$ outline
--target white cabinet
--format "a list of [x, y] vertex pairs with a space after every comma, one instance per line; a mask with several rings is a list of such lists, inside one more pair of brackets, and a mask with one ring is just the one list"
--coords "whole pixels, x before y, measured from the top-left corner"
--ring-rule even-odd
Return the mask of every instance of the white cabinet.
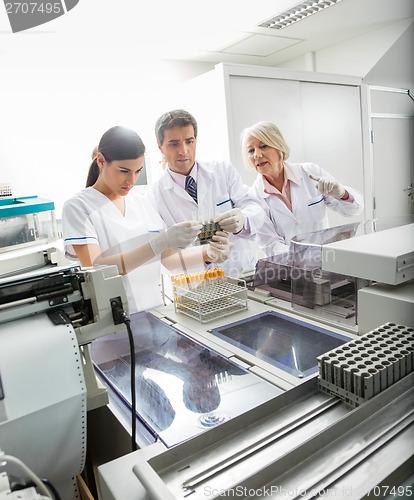
[[[199, 124], [198, 157], [204, 159], [228, 159], [234, 164], [245, 182], [250, 185], [256, 176], [255, 172], [245, 166], [242, 159], [240, 138], [243, 129], [259, 121], [271, 121], [279, 127], [291, 149], [290, 160], [294, 162], [307, 161], [317, 163], [343, 183], [356, 188], [366, 195], [371, 195], [364, 187], [364, 174], [363, 127], [361, 97], [361, 79], [304, 72], [295, 72], [273, 68], [224, 64], [218, 64], [215, 69], [188, 82], [184, 89], [183, 106], [194, 115]], [[330, 218], [330, 225], [338, 225], [362, 219], [363, 215], [356, 219], [346, 219], [332, 212]], [[368, 218], [373, 216], [368, 212], [364, 216]]]
[[404, 216], [409, 217], [414, 215], [414, 193], [412, 188], [414, 180], [414, 101], [411, 93], [411, 98], [405, 90], [371, 86], [370, 91], [370, 103], [372, 136], [373, 180], [373, 195], [375, 199], [375, 216], [379, 218], [395, 216]]

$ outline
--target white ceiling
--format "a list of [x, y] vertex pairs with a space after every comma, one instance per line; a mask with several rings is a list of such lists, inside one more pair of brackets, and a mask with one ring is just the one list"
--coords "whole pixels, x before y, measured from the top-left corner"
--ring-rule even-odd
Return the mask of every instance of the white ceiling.
[[8, 54], [62, 50], [78, 52], [79, 57], [87, 57], [92, 66], [91, 53], [114, 51], [138, 64], [141, 58], [185, 60], [214, 63], [223, 62], [275, 66], [295, 57], [354, 38], [414, 17], [414, 0], [346, 0], [282, 30], [257, 27], [259, 23], [301, 3], [296, 0], [210, 0], [164, 0], [148, 1], [143, 5], [142, 0], [80, 0], [77, 6], [63, 16], [48, 23], [26, 31], [13, 34], [4, 9], [0, 8], [0, 57]]

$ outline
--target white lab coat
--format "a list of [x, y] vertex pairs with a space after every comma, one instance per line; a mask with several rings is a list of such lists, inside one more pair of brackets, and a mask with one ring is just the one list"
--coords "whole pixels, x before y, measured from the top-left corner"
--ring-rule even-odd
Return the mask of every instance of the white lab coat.
[[[66, 256], [71, 259], [78, 260], [72, 245], [99, 244], [102, 255], [114, 255], [126, 252], [147, 242], [163, 229], [163, 221], [147, 202], [144, 196], [132, 193], [125, 197], [125, 215], [123, 215], [107, 197], [92, 187], [88, 187], [66, 202], [63, 208], [62, 216], [64, 243]], [[162, 304], [161, 285], [161, 258], [157, 256], [146, 263], [123, 276], [129, 305], [130, 314], [158, 306]]]
[[291, 192], [292, 212], [288, 209], [284, 202], [274, 195], [267, 194], [264, 190], [263, 177], [259, 175], [250, 190], [250, 195], [260, 200], [268, 218], [256, 234], [256, 240], [259, 246], [268, 256], [287, 251], [292, 237], [301, 234], [328, 228], [327, 207], [345, 216], [356, 216], [362, 213], [364, 205], [362, 196], [357, 190], [347, 186], [343, 186], [355, 200], [351, 202], [338, 200], [330, 196], [323, 196], [316, 188], [316, 181], [309, 179], [309, 175], [333, 177], [314, 163], [295, 163], [285, 162], [289, 165], [300, 185], [291, 182]]
[[147, 194], [152, 204], [168, 227], [180, 222], [191, 220], [206, 220], [219, 213], [223, 213], [235, 207], [241, 209], [248, 221], [248, 228], [237, 235], [230, 234], [230, 239], [234, 244], [229, 259], [218, 266], [224, 269], [227, 276], [254, 269], [256, 261], [251, 240], [264, 221], [265, 215], [257, 199], [250, 197], [247, 185], [243, 184], [239, 175], [230, 163], [223, 161], [198, 162], [197, 193], [198, 205], [185, 190], [173, 180], [167, 170], [159, 180], [151, 186]]

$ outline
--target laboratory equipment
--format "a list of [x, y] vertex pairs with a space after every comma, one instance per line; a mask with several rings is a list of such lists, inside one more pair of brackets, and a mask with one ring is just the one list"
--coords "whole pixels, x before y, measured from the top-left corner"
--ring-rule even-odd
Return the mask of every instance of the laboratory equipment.
[[115, 324], [113, 312], [114, 304], [128, 312], [127, 301], [122, 277], [118, 274], [116, 266], [105, 266], [81, 270], [78, 266], [64, 267], [54, 267], [0, 278], [0, 358], [2, 393], [0, 397], [0, 447], [8, 454], [19, 457], [40, 476], [49, 478], [58, 489], [62, 498], [76, 498], [74, 476], [80, 473], [84, 467], [86, 452], [86, 411], [100, 407], [108, 402], [107, 390], [97, 382], [89, 352], [89, 344], [94, 338], [125, 330], [124, 324]]
[[337, 396], [350, 405], [356, 407], [388, 388], [413, 371], [414, 353], [414, 329], [393, 323], [388, 323], [364, 335], [359, 338], [318, 357], [319, 375], [319, 385], [321, 389], [329, 394]]
[[236, 279], [224, 276], [224, 271], [216, 268], [206, 271], [172, 276], [171, 279], [173, 284], [174, 304], [176, 311], [192, 317], [203, 323], [247, 309], [247, 295], [246, 282], [241, 279]]
[[216, 336], [293, 376], [301, 379], [317, 372], [317, 356], [349, 341], [349, 337], [344, 336], [320, 327], [306, 323], [296, 318], [290, 318], [275, 311], [270, 311], [210, 330], [212, 335]]
[[170, 449], [164, 448], [157, 442], [147, 448], [105, 464], [98, 468], [102, 500], [129, 498], [133, 500], [149, 498], [160, 500], [227, 496], [243, 498], [277, 497], [308, 498], [324, 495], [335, 497], [362, 498], [392, 474], [396, 491], [409, 494], [411, 490], [410, 483], [404, 481], [411, 475], [410, 459], [413, 453], [411, 444], [414, 433], [412, 418], [413, 373], [395, 384], [393, 393], [385, 391], [355, 409], [336, 398], [320, 392], [315, 377], [255, 408]]
[[358, 321], [358, 332], [365, 333], [391, 320], [392, 321], [414, 328], [414, 281], [411, 281], [397, 286], [378, 283], [372, 283], [370, 286], [360, 289], [358, 293], [358, 306], [359, 310]]
[[[129, 455], [99, 467], [100, 484], [104, 500], [123, 498], [203, 498], [207, 496], [237, 496], [244, 498], [267, 495], [307, 498], [317, 495], [360, 498], [378, 489], [392, 477], [395, 493], [411, 494], [414, 427], [412, 408], [414, 398], [413, 379], [413, 325], [399, 322], [398, 317], [412, 317], [413, 282], [410, 276], [413, 253], [413, 225], [409, 222], [399, 225], [375, 222], [352, 224], [295, 238], [290, 255], [278, 256], [259, 262], [248, 297], [248, 309], [233, 314], [230, 321], [220, 317], [205, 325], [170, 306], [154, 311], [188, 336], [221, 353], [284, 390], [282, 394], [170, 449], [154, 443], [134, 456]], [[355, 374], [344, 365], [361, 366]], [[367, 333], [366, 327], [368, 316], [374, 325]], [[359, 255], [367, 262], [367, 266], [359, 266]], [[368, 301], [363, 296], [369, 297], [372, 308], [363, 307]], [[388, 303], [387, 308], [374, 305]], [[318, 377], [320, 360], [322, 377]]]
[[322, 252], [323, 269], [343, 273], [351, 273], [361, 278], [391, 285], [398, 285], [414, 279], [414, 223], [401, 226], [390, 228], [383, 231], [364, 234], [355, 239], [351, 239], [344, 241], [331, 242], [323, 247]]
[[48, 199], [32, 196], [30, 197], [18, 198], [8, 197], [0, 200], [0, 277], [12, 276], [31, 271], [62, 266], [70, 266], [71, 262], [67, 260], [64, 254], [62, 242], [59, 237], [55, 215], [54, 203]]
[[[328, 327], [294, 312], [270, 310], [266, 304], [250, 300], [248, 309], [235, 313], [230, 320], [223, 317], [203, 325], [195, 318], [181, 314], [171, 305], [150, 312], [186, 337], [225, 357], [283, 391], [264, 402], [220, 422], [206, 430], [174, 444], [161, 437], [134, 454], [129, 454], [97, 467], [102, 500], [129, 498], [135, 500], [150, 498], [160, 499], [217, 496], [260, 497], [266, 491], [269, 496], [288, 494], [294, 498], [311, 497], [315, 492], [361, 498], [383, 482], [392, 474], [396, 485], [405, 490], [411, 473], [412, 447], [408, 440], [414, 439], [414, 424], [412, 416], [412, 403], [414, 395], [412, 372], [392, 384], [392, 389], [378, 393], [355, 408], [338, 396], [321, 390], [318, 384], [317, 357], [336, 348], [342, 348], [360, 339], [333, 326]], [[177, 359], [176, 353], [167, 349], [159, 366]], [[146, 396], [156, 393], [158, 402], [162, 393], [152, 385]], [[158, 346], [167, 346], [169, 342], [166, 337], [160, 336]], [[153, 409], [152, 415], [160, 415], [161, 411]], [[197, 373], [200, 369], [196, 363], [193, 367]], [[246, 392], [238, 397], [244, 401]], [[139, 328], [144, 333], [148, 328]]]
[[[164, 322], [147, 312], [142, 312], [131, 315], [131, 329], [134, 337], [135, 351], [135, 369], [137, 404], [137, 417], [141, 424], [141, 432], [145, 433], [150, 443], [160, 439], [168, 448], [174, 446], [229, 420], [255, 406], [259, 405], [283, 392], [281, 389], [260, 378], [239, 365], [186, 336], [183, 332], [171, 325]], [[91, 345], [91, 355], [100, 376], [111, 388], [111, 395], [117, 398], [122, 405], [131, 408], [130, 366], [131, 362], [128, 339], [124, 334], [102, 338]]]
[[[297, 236], [292, 239], [289, 252], [259, 260], [253, 280], [247, 285], [252, 292], [251, 297], [271, 305], [280, 306], [282, 301], [290, 303], [291, 308], [299, 314], [361, 333], [365, 333], [377, 326], [391, 320], [412, 326], [412, 315], [409, 310], [413, 303], [414, 251], [414, 226], [409, 219], [405, 221], [397, 220], [371, 221], [346, 225]], [[382, 300], [384, 308], [378, 307], [382, 320], [378, 320], [374, 312], [382, 297], [395, 297], [394, 304], [400, 304], [397, 308], [391, 305], [393, 301]], [[360, 307], [360, 300], [370, 304], [370, 307]], [[404, 315], [400, 318], [395, 316], [397, 309]]]
[[291, 302], [293, 309], [333, 320], [348, 326], [354, 326], [357, 321], [357, 289], [362, 285], [354, 275], [322, 270], [322, 248], [328, 243], [352, 237], [357, 233], [360, 223], [355, 223], [297, 236], [292, 239], [289, 252], [262, 259], [258, 261], [253, 281], [249, 286], [268, 292], [270, 296]]
[[125, 330], [124, 325], [114, 324], [113, 305], [114, 300], [128, 313], [128, 306], [122, 277], [118, 275], [117, 266], [103, 266], [82, 270], [77, 266], [59, 268], [55, 267], [51, 269], [41, 270], [0, 279], [0, 322], [4, 331], [11, 327], [15, 328], [19, 320], [36, 315], [47, 315], [51, 325], [68, 325], [74, 329], [77, 345], [83, 346], [84, 365], [83, 367], [88, 387], [89, 408], [99, 406], [107, 401], [106, 390], [98, 387], [87, 345], [96, 338]]
[[[325, 244], [298, 243], [294, 264], [315, 282], [320, 269], [330, 281], [330, 303], [313, 284], [313, 307], [306, 305], [304, 291], [297, 305], [278, 309], [279, 302], [290, 303], [270, 295], [260, 302], [239, 279], [233, 283], [242, 297], [243, 306], [227, 315], [212, 314], [208, 319], [186, 313], [180, 307], [189, 295], [211, 285], [230, 284], [230, 279], [223, 276], [187, 276], [184, 282], [176, 281], [176, 303], [132, 316], [131, 321], [135, 341], [138, 439], [142, 449], [99, 466], [99, 487], [102, 500], [117, 499], [165, 498], [203, 497], [206, 493], [234, 491], [238, 488], [269, 488], [290, 490], [295, 483], [300, 492], [329, 489], [339, 496], [348, 484], [352, 485], [354, 497], [361, 497], [392, 474], [398, 484], [404, 484], [412, 454], [413, 423], [412, 419], [413, 373], [408, 373], [389, 387], [354, 407], [338, 395], [322, 391], [318, 383], [318, 358], [360, 340], [348, 324], [313, 312], [334, 305], [346, 309], [332, 290], [345, 286], [336, 276], [343, 276], [356, 287], [355, 312], [358, 321], [363, 313], [357, 291], [376, 289], [371, 279], [356, 276], [349, 270], [324, 269], [323, 249], [348, 241], [330, 241], [327, 232]], [[63, 271], [52, 263], [52, 269], [41, 269], [25, 275], [3, 277], [0, 284], [0, 314], [2, 347], [6, 337], [17, 343], [41, 340], [38, 349], [41, 354], [49, 343], [41, 337], [46, 329], [52, 329], [50, 338], [72, 331], [72, 349], [79, 349], [81, 380], [97, 377], [84, 364], [91, 366], [93, 359], [98, 380], [106, 386], [106, 392], [98, 384], [95, 398], [90, 399], [89, 381], [85, 383], [85, 407], [94, 408], [109, 400], [108, 412], [124, 423], [130, 420], [131, 396], [129, 377], [131, 361], [126, 334], [121, 326], [114, 326], [111, 299], [124, 296], [116, 291], [109, 271], [101, 269], [81, 270], [75, 266]], [[4, 397], [0, 402], [3, 418], [0, 422], [0, 435], [10, 421], [13, 398], [9, 400], [11, 364], [4, 364], [4, 350], [0, 368]], [[40, 387], [44, 387], [54, 362], [52, 355]], [[96, 336], [119, 332], [94, 340], [89, 349], [85, 346]], [[112, 434], [107, 432], [98, 439], [110, 442]], [[387, 242], [386, 229], [378, 233]], [[397, 289], [407, 284], [387, 285]], [[354, 242], [360, 239], [358, 226]]]
[[56, 239], [57, 235], [57, 231], [54, 204], [51, 200], [35, 196], [16, 198], [0, 198], [0, 253], [3, 252], [41, 243], [46, 243]]
[[336, 271], [340, 273], [351, 274], [366, 282], [366, 286], [358, 289], [357, 303], [358, 333], [363, 334], [387, 322], [392, 322], [414, 328], [414, 317], [412, 313], [414, 301], [414, 224], [409, 222], [403, 225], [388, 227], [380, 231], [370, 232], [351, 239], [330, 243], [322, 247], [322, 268], [328, 272]]
[[11, 184], [2, 182], [4, 183], [0, 183], [0, 197], [11, 197], [12, 195], [12, 189]]

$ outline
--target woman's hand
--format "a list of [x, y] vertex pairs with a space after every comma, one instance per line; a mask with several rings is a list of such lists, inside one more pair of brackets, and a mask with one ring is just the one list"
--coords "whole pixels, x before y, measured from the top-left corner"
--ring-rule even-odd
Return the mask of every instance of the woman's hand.
[[155, 255], [159, 255], [164, 251], [168, 249], [173, 249], [184, 248], [193, 243], [200, 231], [202, 226], [199, 222], [191, 221], [177, 223], [161, 233], [150, 241], [150, 243]]
[[327, 177], [323, 177], [315, 176], [309, 173], [309, 178], [313, 180], [317, 181], [316, 188], [325, 196], [329, 195], [339, 200], [345, 197], [346, 191], [342, 184], [333, 178]]

